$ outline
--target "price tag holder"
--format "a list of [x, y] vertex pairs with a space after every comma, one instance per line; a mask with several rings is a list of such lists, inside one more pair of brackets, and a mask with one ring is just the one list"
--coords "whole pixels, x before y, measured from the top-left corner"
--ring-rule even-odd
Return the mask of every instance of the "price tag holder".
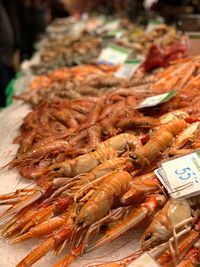
[[138, 109], [151, 107], [156, 106], [160, 104], [164, 103], [168, 101], [175, 96], [176, 92], [175, 90], [171, 90], [171, 91], [167, 93], [161, 94], [155, 96], [149, 97], [147, 98], [143, 101], [136, 107], [134, 108]]
[[130, 78], [138, 68], [140, 66], [141, 62], [142, 61], [137, 59], [135, 60], [126, 61], [119, 69], [115, 74], [116, 77], [121, 78]]
[[119, 64], [123, 64], [127, 59], [129, 55], [131, 52], [130, 50], [116, 45], [114, 44], [110, 44], [104, 49], [102, 51], [97, 61], [97, 63], [106, 63], [115, 65]]
[[157, 177], [165, 188], [166, 188], [169, 194], [172, 194], [172, 190], [170, 186], [169, 181], [168, 181], [166, 176], [165, 175], [164, 171], [162, 167], [161, 167], [157, 169], [153, 172], [155, 173]]
[[194, 151], [196, 152], [186, 155], [182, 156], [166, 162], [161, 163], [162, 168], [171, 188], [171, 196], [174, 198], [180, 198], [182, 197], [187, 198], [200, 194], [200, 151]]
[[128, 267], [145, 267], [143, 266], [148, 267], [160, 267], [160, 265], [151, 257], [149, 253], [146, 253], [142, 254], [139, 258], [135, 260], [130, 264], [129, 263]]
[[182, 198], [186, 199], [196, 195], [200, 194], [200, 151], [196, 151], [194, 152], [177, 158], [161, 163], [161, 167], [154, 171], [160, 181], [167, 190], [171, 197], [175, 199]]

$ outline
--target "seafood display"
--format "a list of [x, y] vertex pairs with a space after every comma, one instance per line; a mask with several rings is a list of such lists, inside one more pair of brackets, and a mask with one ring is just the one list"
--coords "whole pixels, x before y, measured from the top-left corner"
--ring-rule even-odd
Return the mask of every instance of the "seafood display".
[[[48, 73], [34, 77], [25, 93], [13, 97], [28, 104], [31, 110], [24, 118], [18, 133], [12, 143], [18, 144], [18, 149], [12, 160], [2, 167], [2, 171], [14, 170], [20, 175], [20, 179], [26, 179], [26, 186], [5, 194], [0, 193], [0, 204], [5, 209], [0, 211], [0, 229], [1, 237], [8, 242], [9, 246], [33, 239], [37, 239], [37, 245], [23, 258], [18, 261], [16, 267], [30, 267], [42, 259], [49, 251], [54, 251], [56, 257], [54, 267], [67, 267], [78, 259], [117, 240], [131, 231], [136, 233], [140, 227], [143, 232], [138, 241], [140, 248], [122, 259], [99, 264], [95, 262], [86, 266], [101, 266], [108, 267], [127, 266], [146, 254], [162, 267], [173, 266], [197, 266], [200, 256], [200, 229], [199, 194], [184, 198], [175, 199], [159, 179], [155, 171], [161, 164], [193, 152], [200, 149], [200, 111], [199, 98], [200, 56], [170, 61], [178, 58], [179, 48], [171, 49], [167, 55], [173, 56], [167, 62], [165, 56], [166, 69], [150, 73], [146, 73], [149, 66], [153, 68], [158, 63], [157, 58], [144, 62], [130, 78], [118, 78], [114, 75], [120, 66], [92, 63], [102, 46], [101, 38], [90, 35], [87, 31], [81, 34], [81, 40], [78, 36], [69, 37], [69, 29], [75, 24], [72, 18], [65, 23], [58, 21], [49, 28], [49, 37], [53, 42], [44, 45], [41, 52], [41, 66], [37, 66], [39, 74]], [[169, 45], [173, 45], [174, 39], [180, 40], [171, 27], [161, 25], [153, 31], [155, 35], [141, 35], [139, 40], [149, 49], [156, 38], [154, 45], [159, 45], [164, 50], [166, 56]], [[142, 102], [153, 96], [158, 96], [175, 91], [174, 96], [154, 105], [140, 106]], [[121, 24], [124, 30], [128, 22], [122, 19]], [[133, 25], [128, 24], [127, 31], [133, 31]], [[58, 36], [54, 36], [56, 27], [58, 27]], [[186, 56], [185, 49], [180, 50], [184, 53], [179, 57]], [[129, 37], [133, 45], [135, 41]], [[121, 36], [119, 43], [124, 40]]]
[[[176, 147], [177, 141], [183, 140], [178, 150], [184, 149], [189, 140], [193, 146], [198, 143], [199, 123], [195, 122], [188, 124], [186, 118], [174, 118], [168, 122], [163, 124], [163, 117], [156, 120], [151, 119], [153, 132], [146, 141], [135, 133], [121, 133], [109, 138], [105, 141], [98, 142], [87, 150], [81, 151], [81, 155], [67, 157], [67, 152], [61, 160], [56, 162], [56, 157], [48, 158], [48, 153], [54, 153], [46, 146], [45, 155], [37, 149], [37, 142], [34, 150], [30, 149], [19, 155], [11, 164], [17, 165], [21, 159], [23, 167], [29, 166], [33, 161], [35, 170], [29, 169], [29, 177], [22, 173], [24, 177], [35, 180], [37, 185], [33, 188], [25, 188], [10, 194], [0, 196], [1, 204], [11, 204], [10, 208], [1, 214], [1, 220], [9, 219], [2, 227], [2, 235], [12, 243], [18, 243], [34, 237], [47, 236], [45, 240], [16, 266], [31, 266], [50, 250], [55, 249], [58, 253], [68, 244], [70, 249], [67, 255], [54, 266], [68, 266], [72, 260], [86, 252], [98, 248], [115, 239], [136, 226], [144, 220], [148, 220], [150, 224], [145, 231], [142, 240], [142, 251], [148, 250], [157, 245], [172, 239], [173, 244], [173, 227], [177, 227], [184, 239], [189, 234], [194, 234], [197, 241], [198, 233], [195, 227], [198, 216], [193, 214], [192, 209], [195, 201], [178, 200], [171, 200], [164, 194], [159, 181], [153, 172], [156, 163], [169, 156], [168, 150]], [[42, 166], [38, 169], [35, 165], [39, 158]], [[170, 259], [164, 259], [164, 253], [158, 260], [164, 262]], [[65, 150], [64, 142], [71, 144], [63, 139], [62, 149], [60, 153]], [[42, 156], [48, 161], [42, 163]], [[73, 248], [71, 248], [71, 241], [73, 237]], [[188, 227], [181, 228], [180, 224]], [[159, 232], [161, 225], [164, 229]], [[169, 247], [166, 243], [165, 250]], [[150, 124], [145, 126], [149, 129]], [[189, 139], [186, 141], [186, 134]], [[50, 159], [54, 160], [49, 164]], [[192, 126], [195, 130], [191, 131]], [[191, 140], [191, 132], [193, 137]], [[178, 212], [179, 216], [175, 216]]]
[[[124, 18], [107, 18], [103, 16], [94, 16], [90, 18], [82, 18], [78, 20], [74, 18], [63, 19], [57, 20], [48, 27], [46, 36], [41, 45], [39, 54], [40, 58], [40, 63], [32, 65], [32, 72], [37, 75], [45, 74], [60, 67], [70, 66], [95, 63], [103, 47], [107, 47], [107, 37], [111, 38], [113, 43], [129, 49], [131, 52], [129, 58], [132, 59], [148, 57], [147, 63], [144, 65], [146, 72], [161, 67], [167, 67], [169, 62], [173, 60], [186, 57], [188, 55], [188, 51], [184, 35], [173, 27], [168, 26], [164, 24], [159, 24], [150, 31], [146, 28], [139, 26]], [[156, 60], [152, 60], [155, 54], [155, 49], [157, 54]], [[154, 49], [154, 44], [158, 48]]]

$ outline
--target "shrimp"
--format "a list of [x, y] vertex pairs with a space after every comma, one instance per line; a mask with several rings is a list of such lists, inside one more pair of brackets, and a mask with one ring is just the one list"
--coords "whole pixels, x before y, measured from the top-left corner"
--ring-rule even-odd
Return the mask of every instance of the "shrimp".
[[134, 116], [132, 117], [124, 118], [120, 120], [117, 124], [117, 127], [121, 129], [128, 129], [136, 127], [147, 128], [152, 128], [156, 127], [160, 124], [159, 119], [157, 119], [150, 117], [140, 117]]
[[187, 127], [187, 123], [184, 120], [178, 119], [172, 121], [167, 124], [160, 126], [158, 130], [156, 132], [144, 146], [137, 148], [136, 149], [130, 156], [132, 158], [136, 165], [139, 165], [142, 170], [146, 165], [150, 165], [151, 162], [160, 156], [160, 153], [164, 151], [171, 145], [173, 141], [173, 137], [174, 137]]
[[[199, 237], [199, 232], [198, 232], [193, 229], [192, 230], [188, 232], [180, 239], [177, 250], [178, 250], [178, 254], [176, 255], [173, 250], [173, 248], [169, 248], [169, 249], [164, 251], [161, 255], [157, 256], [156, 257], [157, 262], [162, 266], [170, 267], [173, 266], [181, 267], [180, 266], [184, 267], [181, 264], [184, 263], [184, 262], [181, 263], [180, 260], [184, 257], [185, 253], [193, 246], [198, 239]], [[167, 243], [167, 247], [169, 247], [168, 241]], [[180, 264], [180, 265], [176, 264], [179, 262], [180, 262]], [[188, 267], [191, 265], [185, 265]]]
[[18, 267], [30, 266], [51, 250], [59, 247], [64, 242], [74, 235], [75, 233], [78, 234], [79, 230], [83, 229], [83, 235], [85, 228], [87, 231], [87, 227], [101, 219], [110, 211], [110, 209], [114, 202], [114, 199], [124, 193], [127, 189], [129, 182], [133, 179], [128, 172], [122, 171], [114, 172], [106, 176], [105, 178], [92, 194], [88, 201], [80, 207], [78, 206], [82, 203], [72, 205], [72, 206], [68, 212], [72, 215], [68, 219], [61, 227], [57, 232], [52, 234], [47, 240], [42, 243], [35, 249], [24, 258], [17, 266]]
[[173, 227], [176, 227], [176, 225], [183, 221], [191, 218], [192, 220], [191, 214], [191, 210], [190, 206], [188, 202], [183, 200], [181, 201], [169, 200], [161, 211], [159, 211], [157, 215], [155, 217], [152, 222], [147, 228], [144, 233], [142, 239], [142, 248], [146, 250], [156, 245], [169, 239], [171, 236], [173, 232]]
[[77, 122], [74, 118], [73, 114], [72, 113], [69, 109], [64, 109], [66, 110], [55, 110], [53, 113], [53, 115], [55, 118], [56, 119], [69, 128], [75, 128], [75, 130], [78, 126], [78, 123]]
[[95, 124], [99, 118], [101, 112], [103, 108], [103, 103], [104, 102], [101, 101], [97, 102], [95, 106], [90, 112], [87, 117], [86, 122], [86, 123], [81, 125], [79, 128], [79, 130], [82, 130], [87, 128]]
[[195, 132], [199, 130], [198, 129], [200, 124], [200, 122], [196, 122], [188, 126], [183, 132], [179, 134], [175, 140], [173, 145], [171, 147], [168, 153], [171, 157], [172, 156], [176, 155], [176, 152], [180, 152], [179, 151], [188, 141], [192, 141], [193, 140], [195, 136]]
[[[63, 197], [55, 201], [51, 204], [47, 203], [38, 204], [38, 206], [36, 201], [33, 205], [33, 207], [29, 206], [28, 206], [20, 211], [18, 213], [14, 218], [9, 220], [5, 225], [3, 225], [1, 232], [4, 237], [8, 238], [12, 237], [20, 228], [21, 233], [25, 233], [32, 227], [52, 217], [53, 215], [61, 213], [67, 209], [72, 202], [72, 199], [68, 197]], [[5, 219], [5, 215], [7, 217], [13, 214], [8, 210], [3, 218], [1, 215], [1, 219]], [[15, 211], [14, 207], [13, 208]]]
[[[170, 246], [169, 241], [158, 246], [153, 249], [149, 250], [148, 253], [154, 260], [162, 266], [169, 267], [173, 266], [182, 267], [190, 267], [188, 266], [194, 267], [198, 260], [200, 254], [198, 244], [197, 246], [199, 235], [200, 235], [199, 230], [199, 221], [194, 225], [197, 226], [198, 230], [185, 231], [185, 229], [177, 235], [181, 238], [181, 239], [178, 245], [178, 255], [174, 255], [174, 251], [172, 246]], [[132, 263], [134, 267], [134, 260], [138, 258], [144, 252], [142, 249], [132, 253], [131, 255], [120, 260], [112, 262], [101, 264], [90, 265], [87, 267], [114, 267], [127, 266]], [[174, 236], [169, 240], [174, 243]], [[180, 262], [178, 266], [177, 262]]]
[[76, 220], [76, 224], [82, 227], [89, 225], [97, 221], [107, 214], [109, 211], [114, 202], [115, 198], [122, 195], [127, 189], [129, 185], [129, 183], [132, 179], [131, 175], [128, 172], [124, 171], [116, 171], [107, 175], [97, 188], [92, 194], [88, 201], [85, 204], [80, 210], [80, 211], [76, 217], [75, 222]]
[[65, 223], [65, 218], [64, 220], [63, 216], [58, 216], [54, 217], [49, 219], [50, 220], [44, 221], [35, 226], [31, 227], [31, 229], [27, 232], [19, 236], [12, 238], [9, 240], [9, 244], [14, 244], [22, 242], [31, 238], [40, 237], [40, 236], [44, 236], [51, 233], [57, 229]]
[[32, 144], [36, 134], [36, 130], [35, 129], [31, 129], [33, 130], [26, 131], [24, 136], [23, 137], [23, 138], [20, 143], [20, 146], [17, 152], [19, 154], [24, 153], [29, 149]]
[[[101, 163], [107, 160], [118, 157], [118, 156], [117, 152], [113, 149], [109, 147], [104, 147], [106, 148], [100, 148], [93, 152], [90, 152], [84, 155], [82, 155], [76, 158], [71, 160], [67, 160], [61, 163], [55, 164], [47, 168], [44, 172], [46, 174], [58, 175], [62, 177], [63, 176], [71, 177], [84, 173], [88, 172]], [[33, 178], [37, 178], [39, 177], [35, 177]]]
[[[64, 181], [64, 186], [63, 186], [57, 190], [51, 195], [50, 199], [60, 194], [60, 193], [64, 194], [66, 191], [66, 193], [74, 196], [74, 200], [78, 198], [89, 189], [98, 183], [99, 179], [100, 178], [105, 175], [116, 170], [131, 170], [132, 168], [132, 162], [130, 158], [121, 157], [119, 158], [114, 158], [106, 161], [99, 165], [93, 169], [88, 173], [84, 173], [75, 177], [71, 179], [66, 184], [66, 178], [61, 178], [64, 179], [60, 182]], [[56, 183], [56, 178], [55, 180], [53, 183]], [[97, 183], [96, 182], [97, 179]]]
[[65, 224], [67, 225], [64, 224], [62, 228], [54, 234], [44, 241], [37, 247], [32, 251], [20, 262], [15, 266], [18, 267], [27, 267], [31, 266], [36, 262], [43, 256], [47, 254], [48, 252], [57, 247], [64, 241], [71, 237], [71, 236], [73, 233], [72, 229], [69, 225]]
[[130, 158], [121, 157], [119, 158], [114, 158], [106, 161], [96, 167], [89, 172], [88, 173], [84, 173], [73, 178], [68, 178], [64, 177], [60, 178], [55, 178], [52, 182], [48, 181], [48, 186], [46, 189], [44, 178], [36, 182], [40, 185], [32, 189], [22, 189], [10, 194], [0, 195], [0, 204], [13, 204], [13, 206], [0, 215], [0, 218], [5, 218], [3, 217], [11, 216], [22, 209], [41, 198], [48, 190], [48, 194], [50, 193], [48, 188], [55, 189], [51, 195], [50, 194], [49, 201], [61, 195], [69, 194], [75, 197], [73, 198], [80, 197], [88, 189], [89, 189], [94, 185], [93, 181], [97, 180], [101, 177], [115, 170], [122, 170], [126, 169], [130, 170], [132, 167], [132, 162]]
[[100, 125], [96, 124], [96, 125], [91, 126], [88, 130], [89, 147], [97, 147], [101, 140], [102, 127]]

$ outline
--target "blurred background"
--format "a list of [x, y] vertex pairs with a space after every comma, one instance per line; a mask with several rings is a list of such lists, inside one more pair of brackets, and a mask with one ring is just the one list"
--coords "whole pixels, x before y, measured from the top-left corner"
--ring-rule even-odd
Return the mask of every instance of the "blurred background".
[[56, 18], [66, 17], [72, 15], [77, 17], [84, 13], [102, 13], [108, 15], [112, 15], [128, 17], [132, 20], [143, 24], [147, 23], [149, 19], [153, 18], [156, 14], [162, 16], [167, 24], [176, 24], [182, 31], [199, 31], [200, 25], [199, 12], [200, 14], [200, 1], [198, 0], [139, 0], [52, 0], [0, 0], [0, 106], [4, 106], [4, 91], [8, 83], [19, 69], [20, 64], [23, 60], [31, 57], [34, 52], [34, 44], [40, 37], [49, 23]]

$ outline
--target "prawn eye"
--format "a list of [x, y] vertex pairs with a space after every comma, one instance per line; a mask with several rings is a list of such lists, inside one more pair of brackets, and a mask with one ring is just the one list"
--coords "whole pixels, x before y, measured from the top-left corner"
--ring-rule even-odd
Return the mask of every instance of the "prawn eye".
[[52, 170], [55, 171], [59, 171], [61, 169], [58, 167], [56, 167]]
[[137, 155], [135, 154], [130, 154], [130, 158], [134, 159], [132, 160], [137, 160]]
[[149, 234], [145, 235], [144, 239], [145, 241], [149, 240], [152, 236], [152, 233], [147, 233]]
[[83, 226], [84, 222], [83, 218], [82, 220], [81, 218], [78, 222], [78, 224], [81, 228]]

